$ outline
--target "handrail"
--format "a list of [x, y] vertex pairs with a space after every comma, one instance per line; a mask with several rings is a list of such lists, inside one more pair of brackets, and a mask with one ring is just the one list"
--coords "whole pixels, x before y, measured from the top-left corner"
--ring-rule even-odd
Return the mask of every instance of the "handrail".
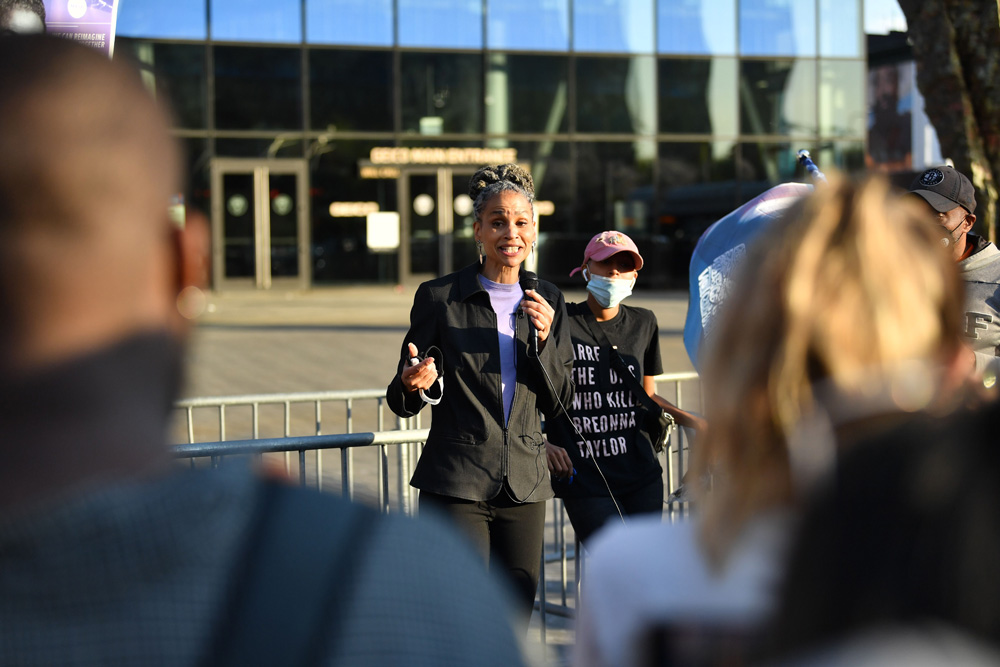
[[175, 457], [180, 458], [239, 455], [326, 449], [343, 449], [354, 447], [407, 444], [425, 442], [429, 433], [429, 429], [410, 429], [384, 432], [361, 432], [353, 433], [287, 437], [180, 444], [172, 446], [172, 451]]

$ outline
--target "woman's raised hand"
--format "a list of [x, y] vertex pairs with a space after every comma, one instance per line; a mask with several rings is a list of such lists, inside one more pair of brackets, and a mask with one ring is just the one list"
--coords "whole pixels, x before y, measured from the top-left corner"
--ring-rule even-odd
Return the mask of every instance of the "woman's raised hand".
[[552, 323], [554, 319], [555, 311], [542, 296], [534, 290], [526, 290], [525, 293], [526, 298], [520, 303], [522, 308], [532, 324], [538, 331], [539, 342], [542, 343], [547, 339], [551, 331]]
[[436, 382], [438, 375], [433, 357], [428, 357], [413, 366], [413, 361], [417, 359], [418, 353], [417, 347], [412, 343], [408, 343], [409, 362], [404, 367], [400, 376], [404, 388], [409, 392], [428, 389]]

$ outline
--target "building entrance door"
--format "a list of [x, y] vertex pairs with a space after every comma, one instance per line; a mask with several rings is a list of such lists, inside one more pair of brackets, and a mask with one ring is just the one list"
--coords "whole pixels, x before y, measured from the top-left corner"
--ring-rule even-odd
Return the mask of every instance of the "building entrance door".
[[400, 254], [400, 276], [409, 276], [420, 279], [447, 274], [473, 261], [476, 255], [472, 228], [473, 216], [471, 202], [467, 195], [468, 181], [474, 170], [450, 167], [436, 168], [410, 168], [402, 171], [399, 180], [399, 202], [402, 236], [406, 245]]
[[237, 289], [304, 289], [309, 286], [308, 173], [305, 160], [293, 159], [214, 159], [211, 166], [213, 265], [213, 287], [218, 290]]

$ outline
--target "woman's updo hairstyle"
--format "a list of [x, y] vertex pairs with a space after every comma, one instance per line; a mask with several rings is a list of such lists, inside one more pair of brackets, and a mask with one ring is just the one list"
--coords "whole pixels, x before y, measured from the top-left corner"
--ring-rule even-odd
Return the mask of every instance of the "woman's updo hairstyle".
[[484, 206], [491, 199], [498, 194], [505, 191], [515, 192], [525, 197], [531, 206], [534, 214], [534, 187], [533, 180], [529, 172], [517, 164], [510, 163], [482, 167], [473, 175], [470, 181], [468, 194], [474, 203], [474, 215], [476, 220], [481, 220]]

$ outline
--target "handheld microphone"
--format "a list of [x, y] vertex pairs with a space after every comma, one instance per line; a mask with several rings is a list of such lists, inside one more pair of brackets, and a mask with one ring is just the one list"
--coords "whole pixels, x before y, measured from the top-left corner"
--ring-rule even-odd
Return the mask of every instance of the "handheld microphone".
[[[539, 344], [538, 331], [533, 322], [529, 321], [528, 355], [537, 358], [539, 353]], [[523, 290], [528, 291], [528, 290], [537, 291], [538, 287], [538, 277], [534, 272], [528, 271], [522, 271], [519, 282]]]

